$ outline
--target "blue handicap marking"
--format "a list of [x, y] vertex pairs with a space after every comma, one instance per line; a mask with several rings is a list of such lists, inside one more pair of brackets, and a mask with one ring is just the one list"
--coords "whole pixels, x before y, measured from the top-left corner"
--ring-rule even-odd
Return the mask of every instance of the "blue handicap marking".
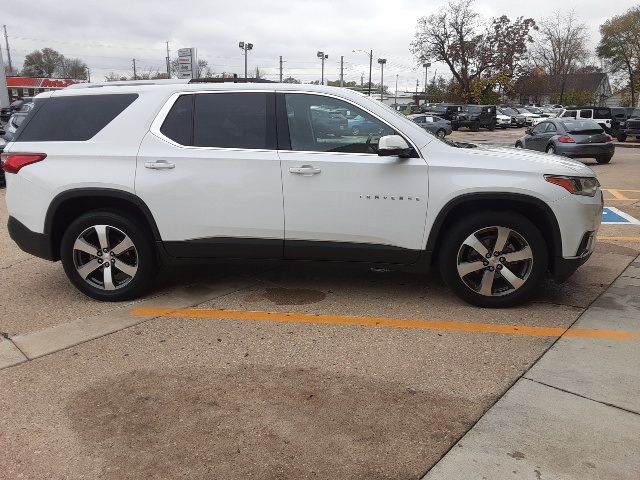
[[636, 219], [630, 215], [623, 212], [616, 208], [612, 207], [606, 207], [603, 209], [602, 222], [604, 224], [621, 224], [636, 225], [640, 224], [640, 221]]

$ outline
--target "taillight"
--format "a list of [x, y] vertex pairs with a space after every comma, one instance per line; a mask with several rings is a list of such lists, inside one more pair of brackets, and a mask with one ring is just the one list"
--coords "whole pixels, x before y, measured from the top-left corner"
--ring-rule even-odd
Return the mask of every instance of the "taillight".
[[606, 135], [607, 140], [605, 141], [607, 142], [611, 142], [613, 141], [613, 137], [610, 135]]
[[26, 166], [43, 160], [46, 158], [46, 154], [42, 153], [3, 153], [1, 156], [2, 167], [5, 172], [14, 174], [19, 172], [20, 169]]
[[561, 143], [576, 143], [574, 139], [569, 136], [565, 135], [558, 137], [558, 141]]

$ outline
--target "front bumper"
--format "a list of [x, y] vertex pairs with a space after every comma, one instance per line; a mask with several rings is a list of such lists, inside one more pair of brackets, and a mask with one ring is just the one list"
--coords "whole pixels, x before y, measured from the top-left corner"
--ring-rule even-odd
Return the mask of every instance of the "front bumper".
[[52, 250], [52, 244], [49, 235], [32, 231], [15, 218], [10, 216], [7, 225], [10, 237], [23, 251], [33, 255], [47, 260], [54, 261], [57, 259]]

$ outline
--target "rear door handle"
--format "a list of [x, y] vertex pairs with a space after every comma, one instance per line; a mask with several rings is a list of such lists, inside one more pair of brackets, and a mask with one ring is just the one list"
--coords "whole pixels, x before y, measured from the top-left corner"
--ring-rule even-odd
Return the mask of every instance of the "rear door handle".
[[149, 162], [145, 162], [144, 164], [145, 168], [160, 170], [161, 169], [171, 169], [175, 168], [175, 164], [167, 161], [165, 160], [156, 160], [158, 161]]
[[321, 173], [321, 169], [313, 167], [314, 166], [308, 165], [304, 165], [300, 167], [295, 167], [289, 168], [289, 172], [293, 174], [297, 174], [305, 176], [310, 176], [315, 175]]

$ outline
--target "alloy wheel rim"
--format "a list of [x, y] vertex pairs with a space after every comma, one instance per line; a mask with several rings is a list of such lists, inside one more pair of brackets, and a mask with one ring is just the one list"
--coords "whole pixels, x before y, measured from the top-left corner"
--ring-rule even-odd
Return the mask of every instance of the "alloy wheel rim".
[[489, 297], [496, 297], [510, 294], [521, 288], [525, 284], [531, 273], [534, 259], [531, 247], [523, 236], [511, 228], [500, 226], [491, 226], [477, 230], [465, 239], [459, 249], [457, 257], [457, 271], [460, 278], [467, 287], [478, 294]]
[[131, 282], [135, 276], [139, 267], [137, 250], [130, 237], [118, 228], [108, 225], [92, 225], [78, 235], [73, 246], [73, 255], [74, 265], [78, 274], [82, 279], [93, 287], [102, 290], [111, 291], [121, 289]]

